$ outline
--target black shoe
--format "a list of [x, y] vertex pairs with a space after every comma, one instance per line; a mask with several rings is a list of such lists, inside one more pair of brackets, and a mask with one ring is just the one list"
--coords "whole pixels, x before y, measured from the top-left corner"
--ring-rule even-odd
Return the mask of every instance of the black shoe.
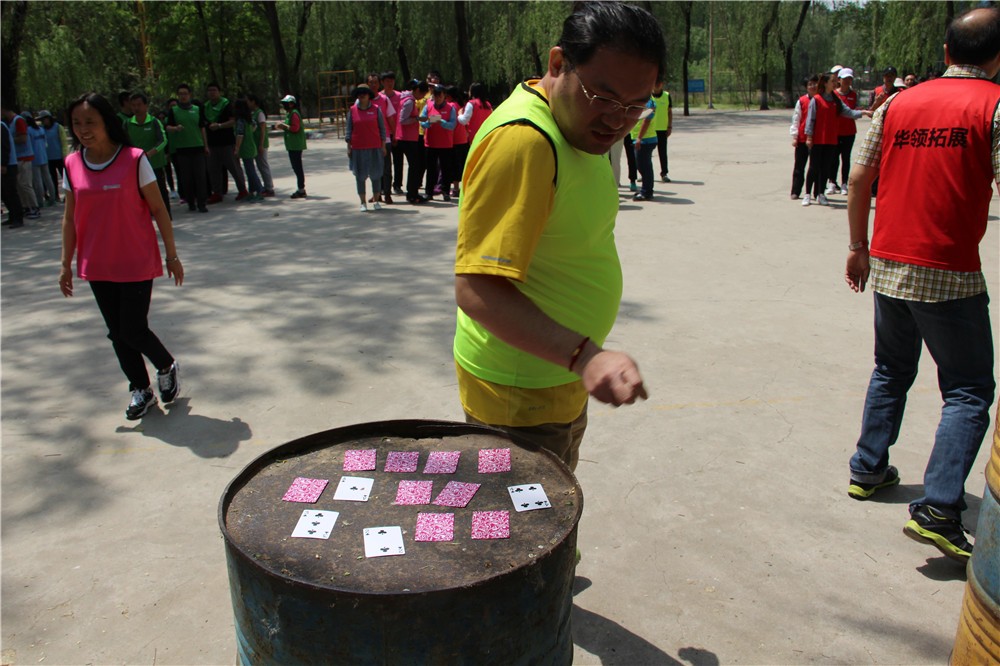
[[446, 193], [442, 195], [443, 200], [446, 202], [450, 202], [452, 199], [452, 197], [450, 196], [451, 195]]
[[201, 206], [196, 210], [201, 213], [208, 213], [209, 211], [207, 207], [208, 206]]
[[876, 491], [897, 485], [901, 482], [896, 467], [890, 465], [886, 469], [882, 482], [864, 483], [851, 479], [848, 491], [848, 495], [857, 500], [866, 500], [872, 497]]
[[911, 512], [911, 518], [905, 525], [903, 529], [904, 534], [916, 541], [933, 545], [943, 554], [947, 557], [963, 564], [967, 562], [971, 556], [973, 549], [973, 545], [969, 543], [965, 536], [966, 532], [961, 522], [960, 518], [952, 517], [944, 512], [928, 505], [917, 505]]
[[386, 204], [393, 204], [392, 196], [388, 193], [384, 193], [383, 196], [383, 202]]
[[633, 196], [632, 200], [641, 202], [642, 201], [646, 201], [651, 199], [652, 197], [639, 192]]
[[671, 179], [665, 174], [661, 176], [661, 178], [662, 182], [666, 182], [667, 183], [671, 182]]
[[176, 398], [180, 391], [179, 372], [179, 365], [175, 360], [166, 373], [158, 372], [157, 378], [161, 401], [165, 404], [171, 403]]
[[416, 195], [411, 197], [407, 197], [407, 201], [412, 204], [417, 205], [421, 204], [426, 203], [427, 200], [424, 196]]
[[399, 186], [398, 185], [394, 185], [392, 189], [394, 194], [404, 194], [404, 190]]
[[145, 415], [149, 408], [157, 403], [157, 399], [150, 386], [143, 389], [139, 389], [133, 390], [130, 403], [126, 410], [126, 418], [129, 420], [136, 420]]

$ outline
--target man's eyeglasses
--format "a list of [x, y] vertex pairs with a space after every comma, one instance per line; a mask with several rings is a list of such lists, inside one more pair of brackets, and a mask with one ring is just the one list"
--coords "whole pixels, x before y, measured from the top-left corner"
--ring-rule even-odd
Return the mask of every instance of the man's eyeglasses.
[[623, 110], [626, 117], [631, 120], [637, 121], [645, 119], [653, 115], [654, 109], [645, 106], [625, 105], [613, 99], [597, 95], [590, 94], [577, 73], [577, 76], [583, 93], [592, 107], [595, 107], [603, 113], [610, 114]]

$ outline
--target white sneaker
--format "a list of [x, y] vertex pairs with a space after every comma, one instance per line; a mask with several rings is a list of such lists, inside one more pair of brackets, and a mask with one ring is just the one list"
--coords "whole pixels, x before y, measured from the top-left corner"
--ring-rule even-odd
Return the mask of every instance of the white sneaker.
[[380, 203], [381, 202], [376, 201], [373, 206], [374, 210], [380, 210], [382, 207]]
[[368, 210], [367, 206], [365, 203], [361, 203], [359, 208], [359, 212], [367, 212]]
[[809, 194], [805, 194], [802, 200], [802, 206], [810, 206], [812, 202]]
[[820, 194], [818, 197], [818, 201], [819, 205], [821, 205], [825, 206], [829, 203], [827, 198], [824, 194]]
[[843, 195], [847, 195], [848, 193], [848, 185], [845, 183], [840, 186], [840, 194]]
[[830, 184], [826, 190], [825, 194], [838, 194], [838, 188], [835, 184]]

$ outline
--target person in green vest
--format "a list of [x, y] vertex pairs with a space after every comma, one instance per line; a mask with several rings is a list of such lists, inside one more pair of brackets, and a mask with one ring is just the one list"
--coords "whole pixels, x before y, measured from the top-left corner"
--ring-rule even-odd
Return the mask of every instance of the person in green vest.
[[190, 211], [207, 212], [208, 186], [206, 176], [206, 164], [208, 151], [204, 117], [199, 106], [192, 103], [191, 87], [182, 82], [176, 89], [178, 103], [169, 109], [165, 128], [168, 133], [168, 143], [171, 153], [176, 159], [178, 186], [181, 196], [185, 198]]
[[144, 150], [156, 176], [158, 186], [169, 216], [172, 218], [169, 194], [166, 183], [165, 168], [167, 161], [167, 135], [160, 121], [148, 112], [149, 104], [148, 96], [140, 92], [131, 95], [130, 100], [132, 115], [124, 126], [133, 146]]
[[127, 123], [130, 118], [132, 113], [130, 100], [131, 96], [130, 92], [126, 91], [121, 91], [118, 96], [119, 110], [116, 115], [121, 122], [123, 126]]
[[565, 22], [558, 45], [549, 50], [547, 71], [542, 78], [524, 82], [483, 122], [471, 145], [461, 187], [455, 272], [457, 323], [454, 347], [460, 399], [468, 421], [499, 427], [519, 443], [545, 447], [574, 469], [586, 426], [588, 396], [616, 406], [648, 397], [638, 366], [628, 354], [602, 348], [615, 321], [622, 294], [622, 272], [613, 236], [619, 199], [607, 153], [635, 124], [652, 115], [646, 106], [665, 57], [665, 42], [658, 21], [643, 8], [620, 2], [581, 3]]
[[670, 93], [664, 89], [665, 81], [661, 80], [656, 83], [652, 96], [657, 109], [652, 121], [653, 127], [656, 133], [657, 147], [660, 169], [660, 177], [663, 182], [671, 182], [668, 173], [667, 138], [672, 134], [672, 103]]
[[305, 128], [297, 104], [297, 99], [293, 95], [287, 94], [281, 100], [281, 104], [286, 113], [286, 120], [276, 124], [276, 128], [284, 131], [284, 143], [293, 171], [296, 175], [297, 189], [289, 198], [306, 198], [305, 181], [302, 154], [306, 147], [306, 139]]
[[633, 201], [647, 201], [653, 199], [653, 190], [654, 174], [652, 162], [652, 155], [657, 145], [657, 137], [652, 124], [658, 111], [652, 97], [647, 102], [647, 108], [652, 109], [654, 115], [648, 117], [635, 125], [630, 132], [638, 172], [641, 178], [641, 188], [633, 197]]
[[206, 134], [209, 151], [208, 163], [210, 184], [212, 192], [208, 200], [209, 204], [221, 202], [227, 189], [228, 179], [227, 173], [231, 174], [237, 187], [236, 201], [241, 201], [249, 196], [246, 186], [244, 173], [234, 153], [235, 139], [234, 127], [236, 123], [232, 102], [222, 95], [219, 85], [213, 82], [208, 84], [206, 88], [207, 99], [202, 106], [206, 122]]
[[254, 161], [258, 154], [258, 146], [257, 131], [253, 121], [252, 114], [246, 98], [238, 98], [234, 104], [234, 115], [237, 123], [234, 128], [236, 139], [233, 154], [241, 160], [246, 174], [250, 195], [247, 201], [252, 202], [263, 201], [263, 187], [257, 173]]

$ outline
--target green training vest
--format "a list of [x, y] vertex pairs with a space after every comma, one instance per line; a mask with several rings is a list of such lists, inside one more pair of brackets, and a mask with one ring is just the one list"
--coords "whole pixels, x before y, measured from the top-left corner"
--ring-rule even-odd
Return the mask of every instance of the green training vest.
[[[483, 137], [499, 127], [510, 124], [527, 124], [541, 132], [552, 146], [556, 159], [555, 197], [552, 209], [533, 256], [525, 283], [511, 282], [554, 320], [602, 345], [616, 320], [622, 292], [622, 274], [614, 238], [615, 219], [618, 211], [618, 195], [608, 156], [587, 154], [572, 147], [563, 137], [544, 98], [523, 82], [483, 123], [470, 148], [470, 155], [476, 154]], [[576, 374], [504, 343], [459, 309], [454, 349], [456, 361], [473, 375], [493, 383], [524, 388], [543, 388], [567, 384], [580, 379]], [[538, 187], [547, 187], [549, 183], [538, 183]]]
[[167, 143], [166, 134], [159, 120], [147, 112], [146, 121], [142, 125], [138, 124], [134, 116], [129, 119], [124, 125], [133, 146], [137, 147], [145, 151], [155, 148], [157, 152], [152, 156], [148, 156], [151, 166], [155, 169], [163, 168], [167, 163], [166, 147]]
[[301, 151], [306, 150], [306, 137], [304, 124], [301, 119], [300, 112], [296, 109], [289, 112], [286, 117], [285, 124], [291, 126], [293, 116], [298, 116], [299, 120], [300, 128], [298, 132], [294, 133], [288, 130], [284, 130], [284, 143], [287, 151]]
[[193, 105], [186, 110], [177, 105], [172, 108], [174, 124], [179, 124], [183, 126], [183, 130], [179, 132], [172, 132], [168, 134], [168, 140], [171, 151], [187, 148], [204, 147], [200, 126], [201, 118], [201, 112], [198, 106]]

